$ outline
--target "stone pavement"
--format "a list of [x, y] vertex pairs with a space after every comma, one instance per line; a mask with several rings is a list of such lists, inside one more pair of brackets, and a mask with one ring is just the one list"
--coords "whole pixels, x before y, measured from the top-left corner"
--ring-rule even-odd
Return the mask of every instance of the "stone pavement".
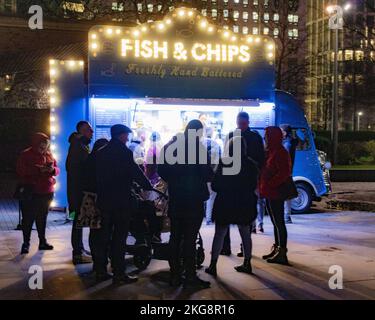
[[[242, 261], [234, 255], [230, 257], [221, 257], [218, 266], [219, 278], [215, 280], [200, 271], [202, 277], [212, 281], [212, 289], [197, 291], [187, 291], [180, 288], [175, 290], [168, 286], [168, 262], [153, 260], [147, 270], [139, 274], [140, 279], [137, 284], [115, 287], [108, 281], [97, 285], [89, 273], [90, 265], [74, 267], [71, 263], [70, 234], [70, 225], [63, 225], [49, 229], [47, 233], [49, 241], [56, 247], [53, 252], [38, 252], [35, 231], [30, 255], [20, 257], [21, 235], [18, 231], [0, 231], [0, 299], [186, 299], [198, 299], [202, 300], [213, 299], [270, 299], [274, 300], [291, 299], [375, 299], [375, 242], [374, 231], [375, 213], [343, 212], [294, 216], [294, 224], [289, 226], [289, 255], [292, 266], [288, 267], [268, 264], [260, 259], [261, 255], [267, 252], [272, 243], [272, 228], [268, 218], [266, 220], [266, 235], [253, 235], [254, 243], [254, 276], [236, 273], [232, 268]], [[44, 290], [30, 290], [28, 286], [29, 270], [30, 265], [42, 265], [44, 272]], [[331, 275], [327, 272], [332, 265], [340, 265], [344, 270], [344, 290], [331, 290], [327, 284]], [[205, 242], [206, 256], [205, 266], [209, 263], [209, 254], [215, 226], [202, 226], [202, 234]], [[232, 244], [234, 252], [238, 249], [240, 240], [237, 231], [233, 227]], [[129, 272], [134, 270], [129, 256]]]

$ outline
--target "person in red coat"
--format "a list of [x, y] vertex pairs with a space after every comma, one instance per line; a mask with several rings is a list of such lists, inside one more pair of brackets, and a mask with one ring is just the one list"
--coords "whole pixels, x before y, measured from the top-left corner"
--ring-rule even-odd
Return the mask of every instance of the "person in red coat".
[[288, 151], [284, 148], [282, 143], [283, 137], [281, 129], [277, 127], [268, 127], [265, 132], [266, 152], [266, 160], [265, 165], [261, 171], [259, 188], [261, 197], [267, 199], [267, 209], [270, 215], [274, 228], [275, 243], [270, 254], [263, 256], [263, 259], [270, 263], [288, 264], [287, 253], [287, 231], [284, 218], [284, 200], [280, 192], [280, 189], [285, 182], [287, 182], [291, 175], [291, 160]]
[[32, 138], [32, 146], [22, 152], [18, 160], [16, 169], [19, 180], [19, 184], [28, 192], [20, 203], [22, 212], [23, 243], [21, 251], [21, 254], [27, 254], [29, 251], [32, 227], [35, 220], [39, 238], [39, 250], [53, 250], [53, 246], [48, 243], [45, 236], [47, 217], [50, 204], [53, 198], [54, 188], [56, 181], [54, 177], [59, 174], [59, 170], [56, 161], [53, 157], [49, 149], [50, 143], [49, 137], [42, 133], [35, 133]]

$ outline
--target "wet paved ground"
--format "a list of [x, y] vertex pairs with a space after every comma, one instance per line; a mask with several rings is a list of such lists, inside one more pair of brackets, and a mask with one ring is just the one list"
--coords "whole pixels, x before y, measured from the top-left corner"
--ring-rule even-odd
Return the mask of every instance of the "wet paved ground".
[[[36, 231], [33, 235], [33, 242], [30, 255], [20, 257], [21, 235], [19, 231], [0, 231], [0, 299], [204, 299], [375, 299], [375, 240], [374, 233], [375, 213], [343, 212], [294, 216], [294, 225], [288, 226], [289, 234], [289, 256], [292, 267], [270, 265], [260, 259], [261, 255], [267, 252], [272, 242], [271, 223], [266, 219], [266, 235], [254, 235], [254, 277], [234, 272], [233, 267], [242, 261], [234, 255], [220, 258], [218, 270], [219, 276], [217, 280], [213, 280], [201, 270], [200, 274], [204, 278], [212, 281], [212, 288], [195, 292], [178, 289], [173, 289], [168, 286], [168, 264], [164, 261], [153, 261], [147, 270], [139, 274], [140, 279], [138, 283], [126, 286], [114, 287], [110, 281], [97, 284], [89, 273], [91, 265], [75, 267], [71, 264], [70, 237], [70, 225], [63, 225], [65, 216], [60, 214], [51, 215], [47, 234], [50, 242], [56, 247], [52, 252], [37, 252]], [[28, 286], [29, 270], [30, 265], [42, 265], [44, 272], [44, 290], [30, 290]], [[329, 290], [328, 282], [331, 275], [327, 272], [332, 265], [342, 266], [344, 274], [344, 290]], [[209, 253], [214, 231], [214, 226], [203, 226], [202, 231], [206, 252], [205, 266], [209, 261]], [[232, 232], [232, 246], [235, 253], [239, 246], [239, 236], [235, 227]], [[129, 271], [134, 270], [129, 256]]]

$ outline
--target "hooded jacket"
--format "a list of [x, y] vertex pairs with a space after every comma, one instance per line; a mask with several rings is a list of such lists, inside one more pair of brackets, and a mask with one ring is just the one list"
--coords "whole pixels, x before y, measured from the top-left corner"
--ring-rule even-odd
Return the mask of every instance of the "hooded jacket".
[[69, 137], [69, 141], [70, 145], [66, 161], [67, 181], [67, 193], [69, 206], [70, 210], [78, 210], [80, 207], [83, 195], [84, 183], [84, 170], [85, 164], [90, 152], [89, 146], [90, 140], [79, 134], [75, 132]]
[[[34, 194], [49, 194], [54, 192], [54, 186], [56, 182], [55, 178], [53, 177], [59, 175], [59, 169], [55, 160], [50, 152], [48, 151], [44, 154], [39, 153], [38, 149], [40, 144], [49, 140], [48, 136], [42, 133], [36, 133], [32, 138], [32, 146], [23, 151], [18, 159], [17, 163], [16, 170], [20, 183], [24, 185], [30, 185]], [[54, 169], [52, 173], [41, 172], [40, 167], [42, 166], [50, 166]]]
[[266, 154], [266, 159], [265, 166], [262, 168], [260, 178], [260, 196], [269, 200], [275, 200], [282, 199], [278, 189], [291, 175], [291, 161], [289, 153], [284, 147], [282, 143], [283, 139], [281, 129], [277, 127], [267, 127], [265, 134], [267, 143]]

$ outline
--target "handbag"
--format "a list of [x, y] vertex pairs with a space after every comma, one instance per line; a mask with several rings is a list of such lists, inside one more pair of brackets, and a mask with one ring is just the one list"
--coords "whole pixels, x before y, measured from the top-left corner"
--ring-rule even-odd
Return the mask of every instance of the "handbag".
[[100, 229], [102, 226], [102, 216], [100, 211], [97, 205], [97, 194], [88, 192], [84, 192], [84, 197], [83, 195], [82, 204], [79, 213], [77, 221], [77, 227], [80, 228], [88, 227], [91, 229]]
[[20, 201], [25, 201], [30, 200], [32, 199], [33, 191], [33, 185], [23, 184], [18, 184], [14, 193], [13, 198], [16, 199]]
[[281, 200], [287, 201], [285, 200], [290, 200], [294, 199], [298, 197], [298, 192], [295, 184], [292, 177], [290, 176], [287, 180], [278, 187], [278, 191], [281, 197]]

